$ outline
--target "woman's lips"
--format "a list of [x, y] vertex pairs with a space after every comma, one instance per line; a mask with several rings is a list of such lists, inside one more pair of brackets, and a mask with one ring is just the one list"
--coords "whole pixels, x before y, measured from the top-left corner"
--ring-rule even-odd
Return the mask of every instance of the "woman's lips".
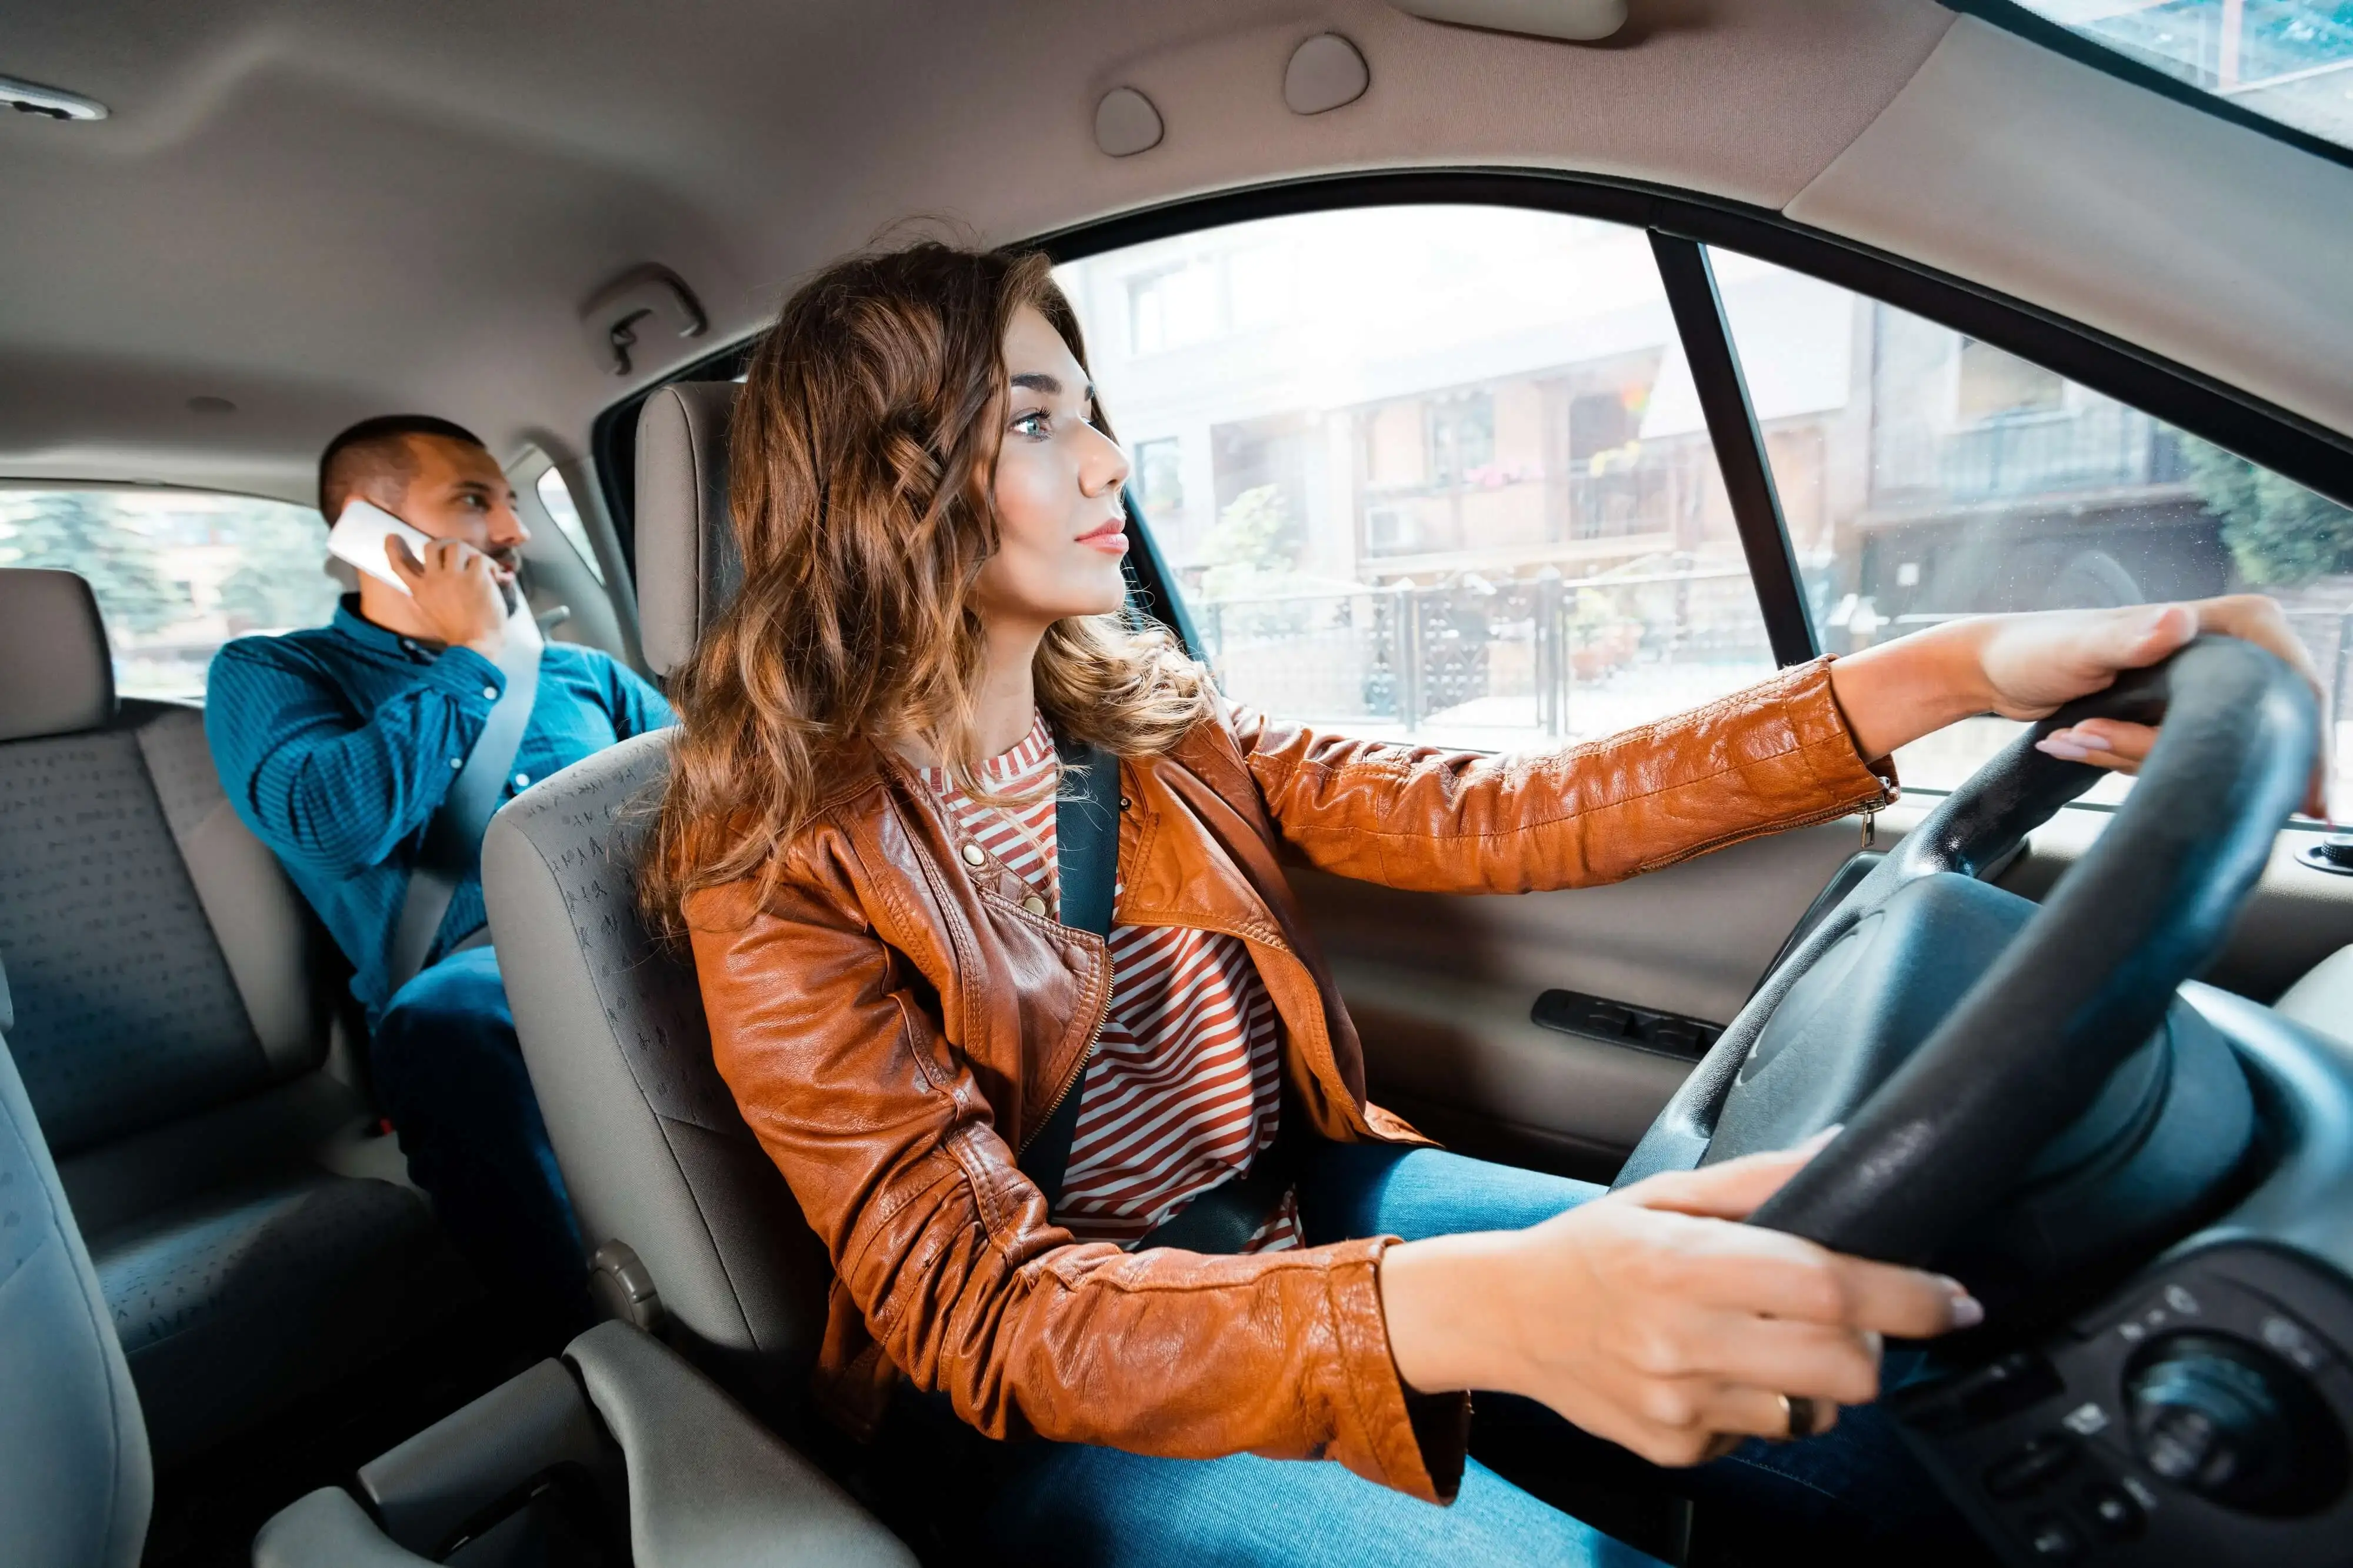
[[1125, 519], [1115, 518], [1107, 521], [1091, 531], [1079, 537], [1077, 543], [1112, 555], [1123, 555], [1128, 552], [1129, 542], [1124, 531]]

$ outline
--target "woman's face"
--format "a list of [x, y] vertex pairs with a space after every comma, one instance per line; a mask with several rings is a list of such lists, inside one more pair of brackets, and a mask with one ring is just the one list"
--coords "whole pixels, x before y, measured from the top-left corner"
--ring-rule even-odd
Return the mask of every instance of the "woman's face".
[[1008, 327], [1003, 352], [1010, 380], [998, 405], [1002, 442], [992, 478], [1001, 546], [977, 574], [973, 605], [987, 624], [1041, 627], [1062, 618], [1115, 611], [1125, 597], [1122, 563], [1129, 545], [1121, 490], [1131, 470], [1125, 456], [1113, 440], [1095, 427], [1093, 389], [1070, 349], [1041, 313], [1023, 306]]

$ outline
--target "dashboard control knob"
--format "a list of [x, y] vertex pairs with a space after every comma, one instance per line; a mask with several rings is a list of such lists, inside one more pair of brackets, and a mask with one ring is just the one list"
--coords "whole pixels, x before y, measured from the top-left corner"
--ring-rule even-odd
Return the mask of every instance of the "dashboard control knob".
[[2164, 1337], [2145, 1347], [2127, 1376], [2127, 1407], [2137, 1448], [2147, 1466], [2165, 1480], [2228, 1506], [2253, 1512], [2279, 1515], [2304, 1512], [2332, 1499], [2346, 1484], [2345, 1436], [2337, 1423], [2304, 1378], [2277, 1356], [2252, 1343], [2217, 1334], [2187, 1331]]

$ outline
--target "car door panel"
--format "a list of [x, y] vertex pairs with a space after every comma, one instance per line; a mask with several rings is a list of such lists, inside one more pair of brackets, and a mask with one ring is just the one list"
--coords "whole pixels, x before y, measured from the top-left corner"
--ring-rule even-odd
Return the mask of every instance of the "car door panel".
[[[1377, 1100], [1460, 1152], [1605, 1180], [1690, 1068], [1676, 1057], [1563, 1032], [1531, 1022], [1530, 1009], [1542, 992], [1557, 986], [1723, 1024], [1734, 1016], [1814, 898], [1862, 843], [1856, 818], [1744, 843], [1614, 886], [1510, 897], [1456, 897], [1380, 889], [1314, 871], [1293, 872], [1293, 886], [1323, 943], [1366, 1048], [1369, 1089]], [[2295, 826], [2282, 834], [2266, 873], [2208, 979], [2258, 1000], [2269, 1000], [2320, 960], [2353, 941], [2353, 879], [2315, 870], [2297, 858], [2316, 834]], [[2070, 808], [2037, 832], [1997, 881], [2038, 899], [2094, 843], [2112, 813]], [[1936, 802], [1926, 795], [1901, 802], [1878, 817], [1875, 844], [1892, 847]]]
[[1730, 1020], [1818, 892], [1862, 842], [1858, 818], [1756, 839], [1613, 886], [1517, 896], [1455, 897], [1373, 888], [1314, 871], [1294, 871], [1292, 881], [1324, 947], [1366, 1047], [1369, 1082], [1376, 1099], [1462, 1151], [1588, 1176], [1605, 1175], [1631, 1146], [1690, 1067], [1673, 1057], [1572, 1035], [1531, 1022], [1529, 1010], [1542, 992], [1559, 987], [1719, 1023]]

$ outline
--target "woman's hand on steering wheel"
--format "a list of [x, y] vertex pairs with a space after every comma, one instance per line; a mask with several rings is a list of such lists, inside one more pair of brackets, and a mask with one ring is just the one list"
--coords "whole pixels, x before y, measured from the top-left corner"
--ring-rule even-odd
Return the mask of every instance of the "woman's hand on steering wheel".
[[1797, 1237], [1738, 1224], [1827, 1142], [1828, 1133], [1799, 1148], [1646, 1179], [1521, 1232], [1482, 1233], [1396, 1245], [1384, 1255], [1380, 1279], [1393, 1354], [1405, 1383], [1419, 1390], [1494, 1389], [1537, 1398], [1579, 1426], [1663, 1466], [1713, 1459], [1745, 1436], [1785, 1437], [1829, 1429], [1840, 1406], [1877, 1398], [1882, 1335], [1926, 1338], [1980, 1321], [1983, 1310], [1958, 1283], [1942, 1276], [1836, 1254]]
[[[2065, 701], [2106, 688], [2120, 670], [2154, 665], [2201, 633], [2227, 635], [2252, 642], [2280, 658], [2306, 679], [2327, 711], [2326, 696], [2308, 652], [2291, 630], [2277, 603], [2263, 595], [2240, 595], [2192, 602], [2114, 610], [2058, 612], [2044, 616], [1997, 617], [1989, 621], [1983, 662], [1994, 696], [1993, 710], [2006, 717], [2031, 720], [2046, 716]], [[2054, 731], [2037, 745], [2048, 754], [2126, 773], [2136, 773], [2156, 742], [2157, 727], [2096, 718]], [[2326, 747], [2304, 808], [2314, 816], [2325, 815]]]
[[[2041, 720], [2072, 700], [2107, 689], [2121, 672], [2157, 664], [2202, 633], [2240, 637], [2279, 657], [2322, 695], [2313, 662], [2275, 602], [2263, 595], [2239, 595], [2184, 603], [1979, 616], [1956, 621], [1842, 658], [1831, 665], [1832, 689], [1862, 756], [1872, 760], [1968, 715], [1989, 712], [2015, 720]], [[2095, 719], [2056, 731], [2041, 744], [2050, 755], [2130, 773], [2146, 759], [2158, 733], [2152, 726]], [[2325, 747], [2305, 808], [2316, 816], [2325, 813]]]

